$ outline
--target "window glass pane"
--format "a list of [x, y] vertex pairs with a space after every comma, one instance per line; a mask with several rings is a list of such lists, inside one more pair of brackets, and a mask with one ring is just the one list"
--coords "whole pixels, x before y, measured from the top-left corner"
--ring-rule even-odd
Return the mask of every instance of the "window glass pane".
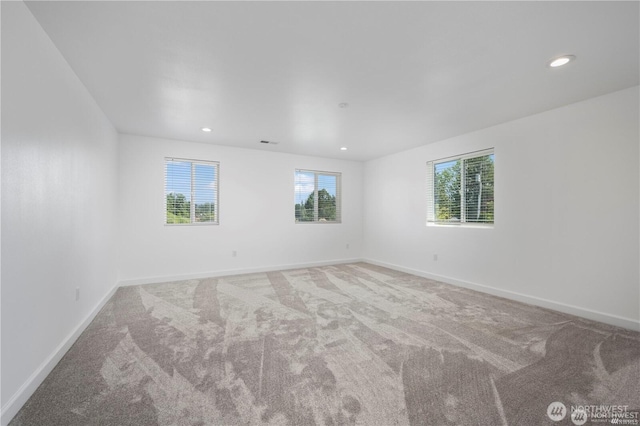
[[493, 223], [494, 219], [494, 154], [484, 156], [466, 159], [464, 162], [465, 184], [465, 217], [467, 222], [489, 223]]
[[315, 178], [315, 174], [312, 172], [296, 171], [295, 176], [295, 215], [296, 221], [314, 221], [314, 200]]
[[216, 222], [216, 212], [215, 207], [217, 182], [216, 181], [216, 173], [215, 166], [195, 163], [194, 166], [194, 189], [195, 219], [196, 222]]
[[166, 205], [166, 223], [170, 224], [181, 223], [190, 223], [191, 174], [191, 163], [178, 161], [166, 161], [166, 181], [165, 185]]
[[337, 177], [330, 175], [324, 175], [318, 174], [318, 221], [336, 221], [337, 215], [336, 194], [337, 196]]
[[454, 160], [435, 164], [434, 169], [435, 176], [434, 193], [435, 215], [436, 221], [441, 221], [456, 222], [461, 220], [460, 198], [461, 180], [461, 160]]

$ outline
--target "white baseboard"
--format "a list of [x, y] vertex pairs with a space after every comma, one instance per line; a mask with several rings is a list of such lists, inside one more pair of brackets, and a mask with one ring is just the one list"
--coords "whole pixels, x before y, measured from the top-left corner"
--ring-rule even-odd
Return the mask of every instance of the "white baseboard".
[[87, 327], [106, 303], [114, 294], [119, 286], [115, 286], [105, 295], [85, 318], [58, 346], [49, 356], [33, 373], [8, 401], [1, 409], [0, 422], [2, 426], [6, 426], [28, 400], [75, 342], [80, 335]]
[[426, 272], [372, 259], [363, 259], [362, 261], [400, 271], [462, 287], [505, 298], [545, 308], [612, 325], [635, 331], [640, 331], [640, 321], [615, 315], [592, 310], [533, 296], [480, 284]]
[[284, 270], [333, 265], [358, 262], [362, 262], [362, 258], [346, 259], [332, 260], [295, 264], [290, 264], [239, 269], [214, 271], [191, 274], [185, 274], [169, 276], [160, 276], [121, 280], [118, 284], [120, 286], [126, 286], [167, 282], [216, 277], [253, 273], [257, 273]]

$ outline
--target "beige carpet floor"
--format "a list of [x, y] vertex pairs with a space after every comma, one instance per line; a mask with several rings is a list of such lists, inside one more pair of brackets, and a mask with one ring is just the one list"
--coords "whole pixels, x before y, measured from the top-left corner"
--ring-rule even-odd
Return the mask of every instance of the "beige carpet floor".
[[[634, 332], [503, 299], [365, 263], [350, 264], [127, 287], [119, 289], [14, 419], [10, 425], [194, 425], [537, 425], [606, 424], [593, 415], [571, 419], [571, 406], [617, 406], [631, 417], [640, 409], [640, 335]], [[556, 407], [554, 420], [546, 412], [552, 402], [562, 402], [566, 410], [564, 420]]]

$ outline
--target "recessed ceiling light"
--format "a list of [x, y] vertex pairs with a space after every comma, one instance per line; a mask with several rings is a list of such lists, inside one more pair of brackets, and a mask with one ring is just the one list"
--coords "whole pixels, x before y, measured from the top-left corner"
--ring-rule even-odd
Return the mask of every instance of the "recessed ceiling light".
[[204, 127], [200, 129], [204, 132], [211, 132], [212, 130], [213, 129], [206, 127]]
[[555, 58], [548, 62], [548, 66], [554, 68], [562, 66], [567, 64], [577, 58], [573, 55], [566, 55]]
[[347, 147], [341, 147], [340, 150], [345, 151], [347, 150]]

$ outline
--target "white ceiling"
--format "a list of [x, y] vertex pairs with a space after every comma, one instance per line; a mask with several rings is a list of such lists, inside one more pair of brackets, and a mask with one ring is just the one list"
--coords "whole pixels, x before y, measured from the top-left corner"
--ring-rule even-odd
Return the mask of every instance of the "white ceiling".
[[[29, 8], [119, 132], [258, 149], [358, 160], [367, 160], [486, 127], [639, 84], [639, 2], [205, 2], [88, 2], [28, 1]], [[578, 59], [562, 69], [547, 68], [547, 60], [562, 54], [575, 54]], [[260, 140], [277, 141], [279, 145], [261, 145]], [[202, 133], [200, 127], [212, 127], [212, 133]], [[349, 108], [337, 107], [347, 101]]]

